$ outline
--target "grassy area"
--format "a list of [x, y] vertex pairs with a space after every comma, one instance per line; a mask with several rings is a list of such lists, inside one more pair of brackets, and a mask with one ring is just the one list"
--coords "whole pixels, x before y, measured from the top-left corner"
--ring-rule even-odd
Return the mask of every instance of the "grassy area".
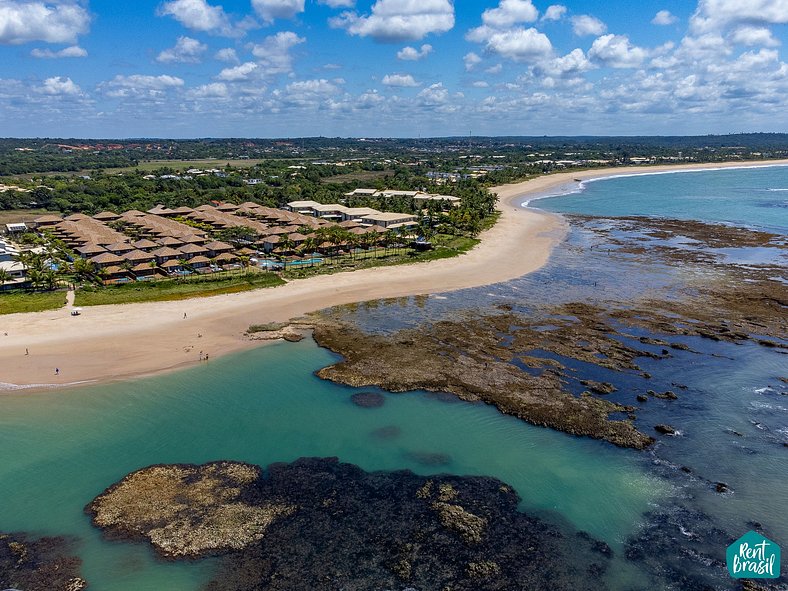
[[11, 223], [25, 222], [29, 222], [43, 214], [48, 213], [45, 209], [22, 209], [20, 210], [6, 210], [0, 211], [0, 226]]
[[288, 268], [282, 275], [288, 279], [303, 278], [315, 275], [329, 274], [375, 267], [390, 266], [450, 258], [467, 252], [479, 243], [479, 239], [462, 236], [439, 235], [433, 241], [436, 247], [427, 251], [416, 251], [408, 248], [390, 249], [386, 250], [381, 248], [356, 255], [355, 257], [348, 255], [332, 258], [326, 258], [324, 263], [311, 267]]
[[82, 306], [161, 301], [172, 301], [226, 294], [282, 285], [284, 281], [274, 273], [251, 273], [248, 274], [222, 278], [206, 278], [195, 280], [171, 280], [156, 282], [139, 282], [114, 286], [90, 288], [84, 288], [77, 291], [75, 305]]
[[64, 306], [66, 297], [65, 292], [61, 291], [45, 292], [35, 292], [15, 291], [0, 293], [0, 314], [7, 314], [27, 312], [35, 312], [47, 310], [57, 309]]
[[491, 214], [484, 218], [481, 223], [481, 231], [487, 230], [493, 227], [497, 222], [501, 216], [501, 212], [496, 210]]

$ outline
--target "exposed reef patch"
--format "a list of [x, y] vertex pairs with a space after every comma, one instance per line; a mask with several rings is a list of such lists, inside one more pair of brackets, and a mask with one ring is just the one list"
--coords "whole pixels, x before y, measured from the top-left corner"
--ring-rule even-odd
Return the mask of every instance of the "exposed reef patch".
[[276, 520], [291, 514], [297, 507], [275, 499], [260, 503], [246, 496], [260, 476], [259, 467], [233, 462], [217, 462], [201, 466], [185, 465], [154, 466], [132, 473], [100, 495], [86, 509], [96, 526], [100, 527], [111, 537], [134, 539], [147, 539], [161, 556], [168, 558], [195, 557], [242, 549], [265, 536], [266, 531]]
[[[578, 532], [567, 532], [518, 511], [519, 497], [510, 487], [493, 478], [444, 476], [422, 477], [406, 471], [368, 473], [355, 466], [330, 459], [309, 459], [269, 466], [265, 474], [257, 467], [228, 461], [196, 466], [155, 466], [132, 473], [98, 497], [87, 509], [94, 515], [94, 523], [116, 538], [146, 539], [162, 554], [162, 547], [155, 531], [164, 529], [172, 534], [164, 555], [175, 558], [194, 558], [216, 554], [217, 547], [223, 549], [216, 578], [204, 587], [205, 591], [307, 591], [335, 589], [451, 589], [457, 591], [480, 591], [522, 588], [569, 590], [604, 589], [604, 583], [588, 573], [602, 574], [608, 569], [610, 556], [597, 550], [604, 544]], [[264, 536], [248, 535], [246, 518], [222, 520], [217, 524], [217, 508], [241, 502], [250, 510], [261, 508], [269, 515], [271, 506], [287, 507], [265, 525]], [[212, 531], [211, 543], [196, 544], [185, 523], [198, 532]], [[158, 494], [163, 477], [167, 493]]]
[[[328, 319], [315, 323], [314, 336], [317, 343], [343, 356], [343, 361], [317, 371], [318, 377], [357, 387], [375, 386], [394, 392], [421, 390], [451, 393], [466, 401], [480, 401], [494, 405], [503, 412], [537, 425], [551, 427], [568, 433], [603, 439], [620, 446], [641, 449], [652, 443], [653, 439], [637, 430], [629, 420], [611, 420], [608, 415], [621, 412], [633, 412], [634, 408], [591, 396], [575, 396], [565, 389], [564, 367], [554, 360], [527, 356], [526, 352], [533, 349], [548, 350], [615, 369], [638, 369], [633, 360], [638, 356], [650, 354], [626, 346], [598, 327], [595, 318], [572, 321], [564, 320], [560, 330], [545, 332], [533, 325], [539, 321], [507, 313], [466, 319], [456, 322], [442, 321], [425, 328], [404, 330], [391, 335], [371, 335], [336, 319]], [[578, 337], [589, 343], [580, 349], [572, 345]], [[539, 371], [533, 372], [524, 371], [515, 360]]]

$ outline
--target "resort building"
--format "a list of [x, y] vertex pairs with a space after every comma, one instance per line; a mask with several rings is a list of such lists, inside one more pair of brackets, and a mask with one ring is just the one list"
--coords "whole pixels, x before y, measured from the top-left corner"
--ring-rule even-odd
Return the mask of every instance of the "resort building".
[[28, 282], [27, 275], [27, 267], [21, 262], [14, 260], [0, 260], [0, 270], [4, 271], [9, 275], [10, 279], [0, 285], [0, 291], [27, 286]]
[[[314, 244], [321, 228], [339, 226], [355, 235], [383, 234], [392, 229], [399, 230], [418, 225], [418, 216], [407, 213], [384, 212], [368, 207], [350, 207], [340, 204], [325, 204], [304, 200], [292, 202], [280, 209], [249, 202], [240, 205], [215, 201], [193, 208], [187, 207], [169, 208], [160, 204], [147, 211], [131, 210], [120, 213], [103, 211], [92, 216], [79, 213], [63, 217], [52, 214], [38, 216], [25, 226], [62, 241], [76, 256], [92, 262], [103, 282], [109, 284], [235, 269], [265, 252], [280, 256], [303, 255], [306, 246], [318, 253], [333, 252], [348, 248], [348, 244], [323, 239], [322, 244]], [[3, 289], [28, 285], [26, 267], [17, 260], [19, 248], [7, 241], [0, 241], [0, 263], [12, 278], [4, 284]], [[247, 227], [248, 237], [242, 232], [231, 242], [216, 239], [223, 231]], [[387, 192], [387, 195], [420, 198], [418, 192]], [[375, 189], [359, 189], [355, 195], [375, 195]]]
[[21, 250], [15, 245], [5, 240], [0, 239], [0, 262], [7, 262], [11, 261], [16, 260]]
[[461, 198], [448, 195], [432, 194], [420, 191], [385, 190], [365, 189], [355, 189], [355, 190], [344, 194], [345, 198], [360, 197], [367, 197], [384, 199], [393, 198], [406, 198], [411, 199], [417, 202], [425, 203], [431, 201], [442, 202], [446, 202], [454, 206], [459, 206], [461, 202]]
[[337, 204], [322, 204], [312, 201], [295, 201], [287, 204], [288, 210], [304, 215], [309, 215], [323, 219], [329, 219], [333, 221], [344, 222], [353, 221], [365, 226], [400, 227], [407, 225], [416, 225], [417, 216], [411, 214], [391, 213], [384, 213], [372, 208], [352, 208]]
[[417, 219], [415, 215], [391, 212], [387, 213], [382, 213], [368, 214], [362, 218], [362, 223], [368, 225], [374, 225], [389, 229], [399, 229], [405, 227], [413, 226], [417, 225]]

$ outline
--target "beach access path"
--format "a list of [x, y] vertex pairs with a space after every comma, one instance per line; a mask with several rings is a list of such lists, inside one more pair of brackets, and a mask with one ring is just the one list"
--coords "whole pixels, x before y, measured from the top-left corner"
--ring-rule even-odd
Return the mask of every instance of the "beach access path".
[[[161, 372], [200, 363], [201, 353], [207, 353], [212, 361], [227, 353], [261, 345], [243, 336], [249, 325], [283, 321], [324, 308], [368, 300], [445, 292], [507, 281], [537, 270], [547, 263], [552, 250], [563, 238], [569, 228], [561, 216], [519, 206], [530, 198], [578, 186], [576, 180], [636, 173], [651, 173], [687, 168], [714, 168], [732, 166], [755, 166], [754, 162], [725, 164], [601, 169], [553, 174], [491, 189], [499, 195], [500, 221], [480, 235], [481, 243], [467, 253], [448, 259], [388, 267], [381, 267], [294, 280], [279, 287], [190, 300], [97, 306], [84, 308], [81, 315], [72, 317], [67, 307], [51, 311], [0, 316], [0, 390], [36, 389], [115, 380]], [[759, 164], [773, 165], [781, 162], [770, 161]]]

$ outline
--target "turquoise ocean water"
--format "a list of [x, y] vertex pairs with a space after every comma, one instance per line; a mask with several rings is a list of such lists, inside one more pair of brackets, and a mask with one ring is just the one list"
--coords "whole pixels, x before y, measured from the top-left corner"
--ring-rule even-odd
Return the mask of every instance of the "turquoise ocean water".
[[[617, 566], [606, 581], [615, 589], [665, 588], [621, 559], [624, 545], [663, 515], [685, 511], [704, 516], [725, 531], [738, 532], [754, 521], [762, 523], [775, 541], [788, 545], [788, 464], [783, 444], [788, 442], [788, 405], [779, 376], [786, 376], [784, 356], [759, 346], [704, 342], [688, 338], [687, 344], [706, 355], [677, 352], [673, 359], [642, 361], [643, 368], [654, 376], [648, 387], [665, 391], [677, 378], [689, 387], [676, 402], [651, 400], [639, 414], [638, 425], [644, 430], [666, 420], [681, 430], [682, 437], [663, 439], [652, 451], [640, 453], [527, 425], [483, 405], [444, 402], [422, 393], [386, 394], [386, 404], [377, 410], [355, 407], [348, 398], [356, 390], [318, 380], [312, 373], [337, 359], [310, 341], [266, 346], [172, 374], [108, 385], [39, 393], [14, 393], [0, 396], [0, 530], [74, 536], [86, 577], [96, 591], [195, 591], [210, 577], [214, 562], [170, 563], [158, 561], [145, 545], [104, 541], [82, 510], [97, 494], [129, 472], [151, 464], [232, 459], [264, 465], [305, 456], [335, 456], [369, 470], [411, 469], [422, 474], [441, 472], [495, 476], [513, 485], [523, 499], [521, 508], [569, 530], [580, 529], [608, 542], [616, 553]], [[389, 304], [356, 306], [349, 314], [370, 330], [388, 330], [505, 302], [527, 310], [527, 302], [621, 297], [669, 284], [679, 270], [662, 267], [644, 269], [635, 261], [614, 259], [587, 248], [598, 237], [577, 226], [543, 270], [512, 282], [426, 298], [406, 298]], [[765, 189], [788, 188], [788, 168], [626, 178], [590, 183], [583, 193], [538, 202], [539, 206], [609, 215], [639, 213], [711, 219], [760, 227], [786, 232], [785, 193]], [[635, 376], [584, 368], [592, 377], [619, 385], [613, 401], [644, 387]], [[689, 206], [685, 200], [707, 190], [711, 179], [728, 207]], [[660, 211], [632, 211], [632, 195], [640, 195], [650, 182], [653, 194], [637, 198]], [[447, 463], [435, 467], [417, 462], [424, 453], [446, 454]], [[735, 493], [720, 496], [709, 489], [708, 481], [726, 481]], [[398, 426], [399, 437], [377, 438], [376, 429]], [[747, 185], [758, 204], [742, 206], [736, 196], [749, 195]], [[689, 477], [679, 466], [691, 468]]]
[[784, 166], [689, 171], [652, 174], [635, 174], [576, 183], [566, 187], [570, 194], [532, 201], [534, 206], [551, 211], [604, 216], [624, 216], [641, 215], [709, 221], [756, 227], [784, 233], [788, 225], [788, 167]]

